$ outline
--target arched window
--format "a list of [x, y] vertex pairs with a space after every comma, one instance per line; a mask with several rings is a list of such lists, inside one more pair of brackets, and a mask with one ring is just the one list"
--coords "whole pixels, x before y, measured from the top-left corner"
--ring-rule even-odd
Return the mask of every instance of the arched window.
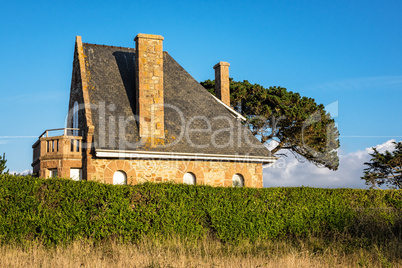
[[125, 172], [120, 170], [119, 170], [115, 172], [113, 176], [113, 184], [116, 185], [123, 185], [127, 183], [127, 176]]
[[236, 174], [232, 177], [233, 187], [243, 187], [244, 185], [244, 179], [242, 175], [240, 174]]
[[[74, 102], [73, 113], [73, 128], [78, 128], [78, 102], [76, 101]], [[78, 131], [76, 130], [73, 131], [73, 136], [77, 136], [78, 135]]]
[[195, 185], [196, 181], [196, 177], [193, 173], [187, 172], [183, 177], [183, 183], [191, 185]]

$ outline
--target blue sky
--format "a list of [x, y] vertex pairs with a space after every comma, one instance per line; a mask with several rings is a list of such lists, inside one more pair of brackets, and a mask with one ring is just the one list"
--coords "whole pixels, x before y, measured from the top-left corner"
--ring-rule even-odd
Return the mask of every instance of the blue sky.
[[32, 154], [31, 146], [45, 129], [64, 127], [64, 120], [67, 113], [75, 35], [81, 35], [84, 42], [129, 47], [134, 47], [133, 39], [137, 33], [159, 34], [165, 37], [164, 48], [198, 81], [213, 79], [213, 65], [220, 61], [230, 62], [230, 76], [237, 80], [246, 80], [266, 86], [281, 86], [332, 107], [331, 112], [336, 116], [341, 136], [341, 155], [349, 155], [373, 146], [383, 144], [392, 139], [398, 141], [402, 140], [401, 112], [399, 106], [402, 95], [402, 1], [178, 1], [16, 1], [3, 3], [0, 11], [1, 49], [1, 59], [0, 69], [1, 85], [0, 112], [2, 116], [0, 131], [0, 153], [5, 152], [10, 170], [19, 171], [30, 169]]

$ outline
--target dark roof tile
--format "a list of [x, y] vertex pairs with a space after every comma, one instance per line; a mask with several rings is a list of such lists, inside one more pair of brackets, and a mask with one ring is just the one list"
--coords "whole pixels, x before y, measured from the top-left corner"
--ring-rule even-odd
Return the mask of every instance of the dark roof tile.
[[237, 119], [173, 59], [168, 53], [164, 51], [164, 73], [165, 139], [155, 139], [153, 146], [149, 139], [140, 139], [137, 124], [135, 120], [136, 106], [136, 90], [135, 49], [117, 47], [93, 45], [84, 43], [84, 49], [89, 87], [88, 88], [90, 100], [92, 106], [92, 118], [95, 129], [95, 148], [100, 149], [141, 150], [184, 153], [218, 154], [227, 155], [245, 155], [267, 157], [271, 156], [270, 151], [263, 146], [241, 122]]

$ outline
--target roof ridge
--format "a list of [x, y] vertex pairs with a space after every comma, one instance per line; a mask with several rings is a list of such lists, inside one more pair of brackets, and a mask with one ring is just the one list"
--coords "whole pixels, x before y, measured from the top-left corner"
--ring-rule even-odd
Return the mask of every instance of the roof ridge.
[[104, 45], [97, 44], [87, 43], [83, 42], [83, 44], [88, 45], [102, 47], [118, 48], [123, 49], [130, 49], [135, 50], [135, 48], [125, 47], [118, 46]]

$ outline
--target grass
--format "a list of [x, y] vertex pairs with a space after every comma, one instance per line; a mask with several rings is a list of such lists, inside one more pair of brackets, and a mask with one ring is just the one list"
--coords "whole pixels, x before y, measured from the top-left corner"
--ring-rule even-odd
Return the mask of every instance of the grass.
[[174, 238], [167, 240], [146, 238], [135, 244], [120, 243], [112, 240], [97, 243], [89, 241], [75, 241], [69, 244], [47, 247], [38, 242], [33, 242], [23, 245], [17, 245], [7, 244], [0, 247], [0, 267], [149, 267], [402, 267], [402, 261], [400, 257], [401, 246], [397, 244], [391, 244], [385, 249], [375, 245], [369, 248], [355, 248], [351, 250], [345, 250], [345, 245], [336, 240], [328, 244], [321, 239], [313, 238], [301, 240], [269, 240], [250, 243], [246, 241], [236, 245], [224, 244], [212, 239], [205, 239], [195, 242]]

